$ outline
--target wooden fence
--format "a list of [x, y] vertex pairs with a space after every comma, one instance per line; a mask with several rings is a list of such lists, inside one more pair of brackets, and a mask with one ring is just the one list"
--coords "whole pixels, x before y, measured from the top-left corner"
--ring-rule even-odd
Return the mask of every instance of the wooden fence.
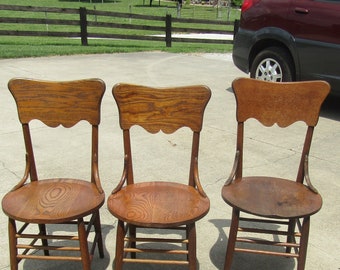
[[[10, 10], [14, 12], [29, 12], [45, 14], [45, 17], [31, 16], [0, 17], [0, 24], [13, 25], [14, 24], [18, 27], [6, 27], [9, 29], [0, 29], [0, 36], [41, 36], [57, 37], [80, 38], [82, 45], [87, 46], [89, 38], [118, 39], [165, 41], [167, 47], [171, 47], [173, 42], [209, 43], [224, 44], [232, 44], [233, 40], [234, 30], [237, 25], [233, 22], [210, 20], [174, 18], [170, 15], [162, 16], [152, 16], [94, 10], [87, 9], [83, 7], [78, 9], [66, 8], [37, 7], [27, 6], [0, 5], [0, 10]], [[194, 33], [217, 34], [228, 35], [232, 38], [224, 39], [207, 39], [195, 38], [173, 37], [173, 33]], [[57, 26], [68, 26], [77, 27], [75, 31], [52, 31], [47, 27], [52, 25]], [[72, 19], [56, 17], [51, 19], [47, 14], [73, 14]], [[46, 25], [45, 31], [39, 30], [28, 30], [27, 25]], [[122, 18], [127, 19], [128, 23], [116, 22], [109, 21], [116, 18]], [[136, 30], [137, 34], [124, 34], [125, 29]], [[135, 20], [140, 20], [144, 24], [135, 24], [131, 22]], [[145, 34], [145, 31], [152, 31], [153, 34]], [[204, 25], [204, 28], [197, 28], [197, 25]], [[188, 29], [187, 25], [193, 25]], [[137, 33], [143, 29], [143, 33]], [[149, 25], [144, 22], [151, 22]], [[180, 25], [185, 23], [185, 27]], [[217, 30], [222, 28], [227, 30]], [[119, 32], [113, 30], [121, 30]], [[155, 25], [157, 22], [159, 26]], [[172, 26], [176, 24], [176, 27]]]

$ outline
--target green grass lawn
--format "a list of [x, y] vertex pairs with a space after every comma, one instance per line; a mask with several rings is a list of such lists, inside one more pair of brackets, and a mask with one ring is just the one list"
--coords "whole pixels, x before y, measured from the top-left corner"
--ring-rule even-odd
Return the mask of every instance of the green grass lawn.
[[[109, 53], [147, 51], [155, 51], [180, 52], [184, 53], [191, 52], [214, 52], [222, 53], [231, 51], [232, 45], [218, 44], [190, 43], [173, 42], [172, 47], [168, 48], [165, 46], [165, 42], [149, 41], [123, 40], [89, 40], [88, 46], [81, 46], [79, 39], [44, 37], [32, 37], [0, 36], [0, 58], [33, 57], [58, 55]], [[94, 1], [64, 0], [30, 0], [28, 5], [27, 0], [0, 0], [0, 4], [29, 6], [48, 7], [75, 8], [83, 7], [90, 9], [118, 12], [160, 16], [164, 16], [169, 13], [174, 17], [216, 20], [228, 21], [233, 21], [240, 16], [238, 9], [230, 9], [225, 6], [218, 7], [206, 4], [184, 4], [180, 13], [177, 12], [177, 1], [163, 1], [153, 0], [151, 8], [149, 5], [149, 0], [98, 0]], [[49, 18], [58, 18], [58, 16], [76, 16], [74, 15], [64, 15], [49, 13], [47, 15], [43, 13], [14, 12], [12, 11], [0, 10], [0, 17], [39, 17], [49, 16]], [[36, 25], [0, 24], [0, 29], [25, 30], [30, 30], [41, 27], [51, 27], [53, 26]], [[134, 21], [135, 24], [140, 22]]]

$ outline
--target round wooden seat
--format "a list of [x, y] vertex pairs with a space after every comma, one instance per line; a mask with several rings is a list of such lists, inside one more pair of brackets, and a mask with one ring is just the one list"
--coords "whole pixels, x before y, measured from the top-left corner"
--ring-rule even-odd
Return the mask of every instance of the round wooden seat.
[[50, 179], [31, 182], [16, 190], [10, 192], [6, 194], [2, 201], [2, 206], [3, 210], [10, 218], [24, 222], [49, 224], [67, 221], [83, 217], [92, 213], [103, 205], [105, 198], [104, 192], [100, 194], [95, 184], [87, 181], [72, 179]]
[[138, 226], [144, 226], [161, 228], [163, 227], [176, 226], [193, 223], [207, 214], [210, 206], [209, 198], [201, 196], [196, 189], [190, 186], [178, 183], [160, 182], [145, 182], [126, 186], [116, 193], [111, 195], [108, 199], [108, 208], [111, 213], [119, 219]]
[[319, 211], [322, 205], [322, 199], [320, 195], [313, 192], [306, 186], [297, 182], [279, 178], [265, 177], [246, 177], [239, 181], [235, 181], [231, 184], [223, 187], [222, 192], [222, 196], [225, 202], [231, 206], [248, 213], [266, 217], [279, 218], [295, 218], [309, 216]]

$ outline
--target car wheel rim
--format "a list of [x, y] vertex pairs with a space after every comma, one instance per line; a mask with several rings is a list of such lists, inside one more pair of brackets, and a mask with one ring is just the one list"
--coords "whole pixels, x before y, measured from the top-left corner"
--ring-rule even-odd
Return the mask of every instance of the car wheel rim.
[[283, 76], [281, 67], [278, 62], [271, 58], [267, 58], [262, 61], [259, 64], [256, 70], [255, 78], [260, 80], [276, 82], [282, 82], [282, 78]]

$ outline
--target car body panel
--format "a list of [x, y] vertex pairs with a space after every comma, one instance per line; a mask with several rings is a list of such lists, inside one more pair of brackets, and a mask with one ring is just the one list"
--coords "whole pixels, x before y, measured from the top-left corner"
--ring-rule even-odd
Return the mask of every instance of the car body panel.
[[301, 61], [300, 66], [301, 73], [299, 79], [301, 80], [320, 79], [327, 80], [332, 86], [336, 85], [340, 92], [340, 1], [331, 1], [297, 0], [292, 3], [292, 7], [287, 19], [293, 22], [291, 25], [292, 29], [291, 31], [295, 37], [297, 46], [298, 57]]
[[284, 46], [290, 51], [290, 53], [295, 55], [296, 49], [295, 41], [293, 36], [288, 32], [280, 28], [274, 27], [264, 27], [257, 31], [251, 31], [244, 29], [240, 27], [234, 41], [233, 54], [233, 59], [234, 63], [238, 68], [246, 73], [249, 73], [250, 67], [249, 63], [249, 59], [252, 61], [254, 57], [262, 48], [274, 45], [276, 43], [282, 44]]
[[252, 6], [241, 13], [240, 26], [234, 40], [233, 59], [235, 65], [245, 73], [249, 73], [252, 62], [257, 54], [262, 50], [270, 46], [278, 46], [286, 48], [292, 57], [294, 64], [294, 80], [309, 80], [320, 79], [328, 81], [331, 84], [333, 93], [340, 94], [340, 0], [290, 0], [286, 1], [280, 0], [252, 0], [256, 1]]
[[291, 22], [289, 24], [292, 29], [288, 29], [296, 38], [336, 44], [340, 45], [340, 1], [301, 0], [296, 0], [291, 2], [291, 7], [288, 13], [287, 20]]

